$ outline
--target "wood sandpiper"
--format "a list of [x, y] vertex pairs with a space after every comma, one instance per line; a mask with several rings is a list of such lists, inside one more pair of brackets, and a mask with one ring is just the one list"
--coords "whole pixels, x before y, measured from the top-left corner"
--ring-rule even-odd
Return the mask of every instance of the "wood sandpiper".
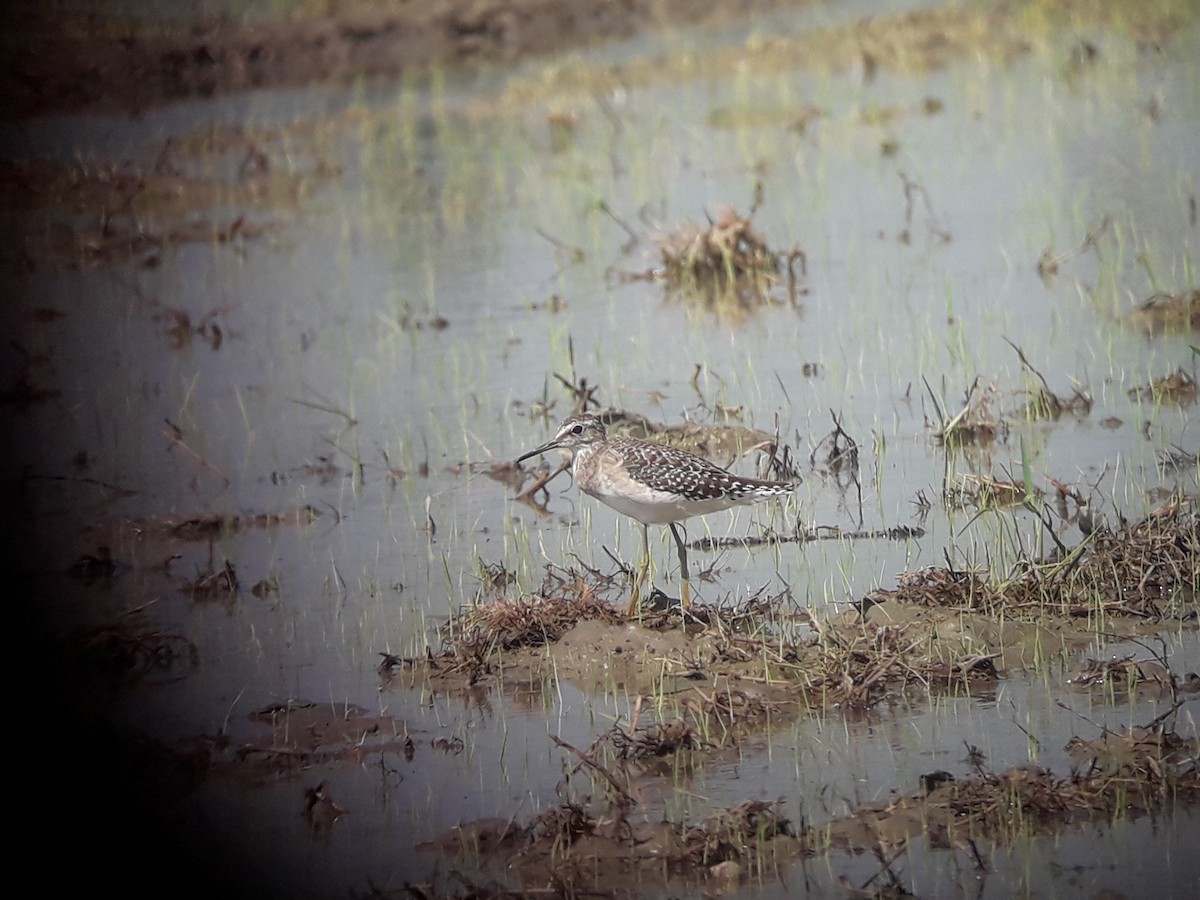
[[566, 418], [552, 440], [516, 459], [517, 463], [555, 449], [566, 450], [571, 458], [572, 474], [580, 489], [608, 506], [642, 523], [644, 557], [636, 575], [627, 615], [633, 615], [638, 607], [640, 590], [650, 564], [648, 529], [649, 524], [668, 524], [677, 547], [681, 571], [681, 605], [686, 610], [690, 604], [686, 545], [676, 523], [688, 518], [793, 493], [793, 484], [735, 475], [690, 452], [631, 437], [609, 437], [601, 419], [586, 412]]

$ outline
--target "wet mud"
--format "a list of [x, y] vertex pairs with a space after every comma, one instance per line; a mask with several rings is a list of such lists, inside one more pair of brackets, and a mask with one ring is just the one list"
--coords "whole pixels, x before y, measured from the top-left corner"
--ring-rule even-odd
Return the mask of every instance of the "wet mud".
[[[501, 63], [623, 37], [670, 22], [713, 23], [736, 19], [749, 5], [742, 3], [715, 5], [691, 0], [615, 3], [592, 0], [564, 5], [553, 0], [498, 0], [489, 3], [446, 0], [425, 4], [392, 4], [366, 1], [301, 11], [295, 18], [240, 21], [230, 17], [191, 20], [173, 28], [151, 27], [133, 20], [104, 20], [98, 29], [94, 17], [56, 17], [28, 9], [9, 23], [25, 39], [5, 56], [2, 72], [7, 103], [18, 116], [62, 112], [127, 110], [134, 113], [147, 106], [193, 98], [207, 98], [244, 90], [349, 82], [357, 78], [388, 78], [437, 66]], [[776, 0], [757, 9], [790, 5], [786, 0]]]

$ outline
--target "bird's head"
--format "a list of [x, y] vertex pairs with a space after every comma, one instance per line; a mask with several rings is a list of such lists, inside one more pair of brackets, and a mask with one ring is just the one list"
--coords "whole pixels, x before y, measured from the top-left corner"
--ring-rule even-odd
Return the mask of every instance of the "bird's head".
[[595, 415], [587, 413], [570, 416], [562, 422], [553, 439], [539, 447], [518, 457], [517, 463], [537, 455], [556, 449], [566, 449], [573, 455], [579, 449], [595, 443], [602, 442], [606, 439], [606, 430], [602, 421]]

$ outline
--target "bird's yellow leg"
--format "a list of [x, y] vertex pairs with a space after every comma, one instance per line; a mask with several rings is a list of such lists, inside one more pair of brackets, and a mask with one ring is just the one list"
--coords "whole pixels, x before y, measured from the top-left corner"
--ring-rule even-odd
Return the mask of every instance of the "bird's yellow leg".
[[626, 616], [631, 617], [636, 614], [640, 603], [640, 591], [648, 575], [650, 564], [650, 555], [648, 537], [648, 526], [643, 524], [643, 553], [641, 562], [636, 570], [630, 602], [626, 611]]
[[674, 522], [671, 522], [670, 528], [677, 546], [681, 577], [681, 607], [686, 611], [690, 606], [690, 591], [688, 565], [686, 547], [682, 537]]

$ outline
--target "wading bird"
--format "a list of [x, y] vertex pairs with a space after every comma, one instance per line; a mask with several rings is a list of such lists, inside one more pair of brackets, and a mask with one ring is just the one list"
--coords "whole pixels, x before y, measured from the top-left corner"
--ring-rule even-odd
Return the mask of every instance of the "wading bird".
[[516, 459], [517, 463], [558, 448], [570, 453], [573, 478], [582, 491], [643, 525], [643, 558], [635, 577], [628, 615], [635, 613], [650, 563], [648, 525], [668, 524], [677, 547], [681, 571], [681, 605], [685, 610], [691, 605], [686, 545], [676, 523], [688, 518], [793, 493], [793, 484], [735, 475], [690, 452], [631, 437], [609, 437], [601, 419], [586, 412], [566, 418], [552, 440]]

